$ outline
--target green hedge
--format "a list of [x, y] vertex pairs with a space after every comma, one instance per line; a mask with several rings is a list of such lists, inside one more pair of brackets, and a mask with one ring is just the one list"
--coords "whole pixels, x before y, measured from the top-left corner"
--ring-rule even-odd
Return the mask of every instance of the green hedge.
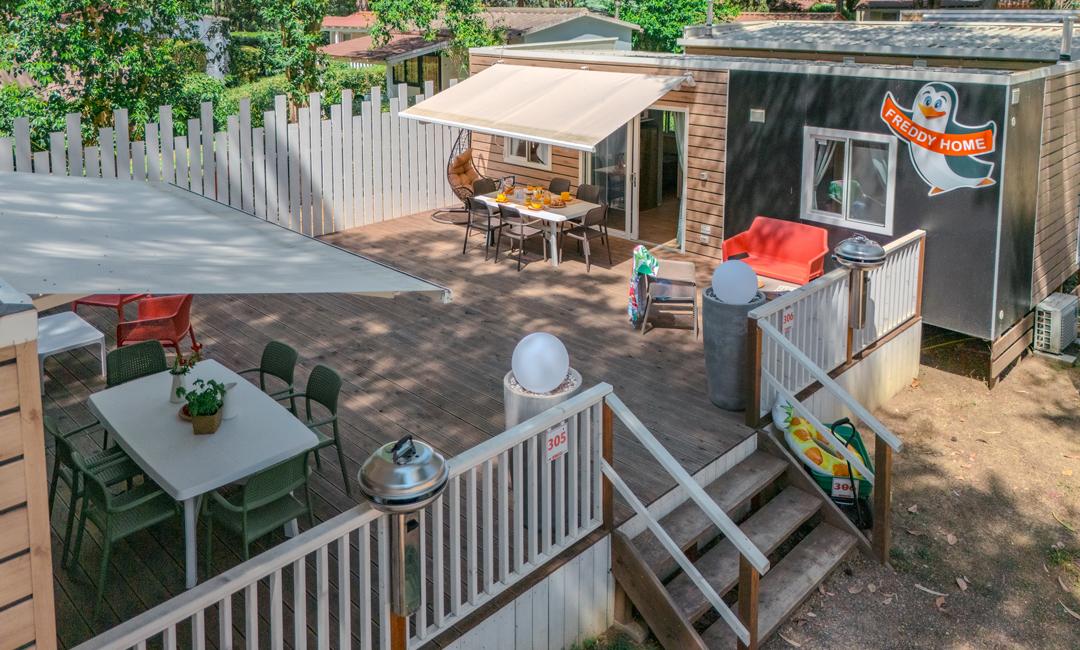
[[255, 79], [276, 75], [285, 71], [286, 55], [280, 44], [280, 37], [276, 32], [262, 31], [260, 32], [234, 32], [229, 35], [228, 51], [230, 75], [234, 84], [248, 83]]
[[[324, 73], [323, 105], [328, 117], [329, 106], [340, 102], [342, 88], [352, 89], [357, 97], [367, 94], [372, 86], [385, 86], [385, 69], [382, 65], [369, 68], [352, 68], [343, 63], [331, 62]], [[275, 95], [288, 95], [289, 85], [283, 74], [262, 78], [250, 83], [230, 87], [225, 90], [222, 105], [224, 113], [215, 110], [216, 114], [237, 114], [240, 99], [247, 97], [251, 97], [251, 112], [253, 121], [260, 124], [262, 112], [273, 110]], [[359, 100], [354, 105], [354, 112], [359, 110]]]
[[815, 3], [810, 7], [809, 12], [812, 13], [836, 13], [836, 5], [833, 3]]

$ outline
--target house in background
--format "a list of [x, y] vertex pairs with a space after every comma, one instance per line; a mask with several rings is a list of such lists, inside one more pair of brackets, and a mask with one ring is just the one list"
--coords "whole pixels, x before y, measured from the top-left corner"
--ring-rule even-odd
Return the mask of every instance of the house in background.
[[[462, 78], [468, 75], [468, 62], [455, 59], [446, 52], [450, 45], [452, 33], [441, 27], [433, 40], [418, 33], [394, 33], [386, 44], [376, 47], [370, 34], [375, 18], [374, 12], [360, 11], [347, 16], [326, 16], [322, 22], [328, 43], [321, 50], [331, 58], [344, 61], [356, 66], [384, 64], [387, 68], [387, 85], [391, 92], [399, 84], [407, 84], [410, 95], [422, 92], [425, 82], [431, 81], [437, 90], [443, 90], [452, 78]], [[503, 33], [507, 45], [521, 46], [567, 44], [587, 50], [601, 45], [604, 49], [631, 50], [633, 32], [642, 30], [639, 26], [582, 8], [510, 8], [490, 7], [485, 9], [484, 16], [489, 26]]]

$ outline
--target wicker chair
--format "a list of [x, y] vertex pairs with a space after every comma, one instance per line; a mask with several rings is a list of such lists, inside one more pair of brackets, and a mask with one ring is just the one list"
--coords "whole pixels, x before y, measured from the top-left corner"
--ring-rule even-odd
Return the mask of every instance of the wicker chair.
[[[471, 130], [462, 130], [456, 140], [447, 163], [447, 180], [454, 194], [464, 204], [466, 199], [470, 198], [475, 194], [474, 183], [478, 180], [485, 178], [477, 169], [473, 157], [473, 151], [471, 145]], [[433, 219], [439, 222], [465, 224], [468, 219], [468, 206], [439, 210], [432, 214]], [[495, 184], [490, 191], [497, 189], [499, 184], [513, 184], [515, 176], [508, 176], [501, 179], [491, 179]], [[448, 215], [460, 215], [454, 217]]]
[[527, 240], [538, 237], [542, 241], [544, 260], [548, 259], [547, 241], [543, 227], [537, 224], [543, 223], [538, 219], [528, 219], [522, 216], [516, 207], [503, 204], [500, 208], [500, 223], [496, 243], [495, 261], [497, 262], [501, 244], [501, 240], [504, 234], [511, 240], [511, 251], [515, 242], [518, 246], [519, 252], [517, 258], [517, 271], [521, 270], [522, 258], [524, 254], [524, 244]]
[[554, 177], [550, 180], [548, 190], [554, 194], [560, 194], [563, 192], [568, 192], [572, 183], [569, 179], [558, 177]]
[[466, 253], [470, 234], [474, 230], [483, 232], [485, 240], [485, 262], [488, 258], [493, 235], [504, 226], [498, 216], [494, 215], [487, 204], [479, 200], [470, 198], [465, 200], [467, 206], [469, 210], [469, 219], [466, 223], [466, 228], [463, 246], [462, 254]]
[[576, 198], [585, 202], [600, 204], [600, 187], [592, 184], [582, 184], [578, 186]]

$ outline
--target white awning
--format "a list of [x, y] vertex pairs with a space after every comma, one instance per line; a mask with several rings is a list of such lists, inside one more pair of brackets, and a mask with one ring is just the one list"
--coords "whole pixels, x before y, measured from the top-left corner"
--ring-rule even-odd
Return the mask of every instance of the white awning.
[[668, 76], [573, 69], [496, 64], [400, 113], [401, 117], [499, 135], [516, 137], [557, 146], [592, 152], [598, 143], [667, 93], [693, 81], [690, 76]]
[[30, 294], [151, 293], [341, 293], [389, 296], [406, 292], [425, 293], [449, 301], [451, 291], [362, 256], [168, 184], [66, 177], [18, 173], [0, 173], [0, 276], [18, 291]]

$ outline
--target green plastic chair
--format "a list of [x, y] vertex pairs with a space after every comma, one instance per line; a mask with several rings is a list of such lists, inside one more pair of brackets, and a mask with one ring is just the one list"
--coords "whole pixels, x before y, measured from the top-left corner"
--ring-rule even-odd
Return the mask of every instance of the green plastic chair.
[[[259, 372], [259, 388], [274, 398], [286, 396], [290, 397], [290, 408], [295, 413], [295, 403], [294, 372], [298, 357], [297, 351], [285, 343], [273, 340], [264, 347], [259, 366], [239, 371], [241, 375], [255, 372]], [[267, 388], [267, 377], [278, 379], [285, 384], [284, 388], [272, 391]]]
[[[206, 570], [211, 573], [213, 528], [215, 522], [239, 536], [242, 540], [244, 561], [250, 558], [250, 544], [303, 515], [307, 516], [309, 526], [314, 526], [308, 481], [310, 470], [307, 460], [308, 451], [297, 456], [250, 476], [241, 489], [227, 497], [218, 491], [211, 493], [205, 502], [206, 536]], [[304, 493], [302, 500], [292, 493], [302, 488]]]
[[[163, 346], [157, 341], [145, 341], [111, 350], [106, 356], [106, 386], [110, 388], [136, 379], [168, 370], [169, 366]], [[103, 446], [108, 448], [108, 430], [104, 431]]]
[[179, 514], [178, 504], [152, 482], [146, 481], [137, 487], [114, 495], [101, 478], [87, 468], [79, 454], [75, 453], [73, 459], [75, 466], [84, 476], [83, 506], [80, 513], [79, 527], [73, 553], [73, 558], [78, 558], [88, 519], [101, 531], [103, 550], [100, 565], [93, 616], [98, 615], [102, 601], [113, 545], [133, 534], [163, 522]]
[[[351, 496], [351, 489], [340, 439], [337, 409], [342, 381], [339, 375], [327, 366], [319, 364], [315, 367], [309, 376], [305, 392], [289, 394], [289, 398], [305, 397], [305, 423], [315, 434], [318, 440], [314, 453], [317, 467], [322, 468], [319, 450], [332, 445], [336, 448], [346, 492]], [[322, 406], [328, 415], [317, 420], [313, 415], [313, 403]], [[331, 424], [332, 436], [328, 436], [318, 428]], [[299, 416], [294, 405], [290, 410], [294, 415]], [[277, 397], [280, 402], [286, 397]]]
[[64, 547], [61, 559], [61, 566], [67, 566], [67, 562], [76, 509], [83, 496], [84, 484], [80, 465], [98, 477], [108, 487], [127, 481], [129, 490], [133, 485], [133, 479], [141, 475], [141, 470], [122, 450], [116, 447], [84, 457], [72, 444], [72, 438], [93, 429], [97, 423], [75, 429], [65, 434], [60, 433], [55, 421], [50, 416], [44, 416], [44, 428], [54, 438], [55, 448], [53, 470], [50, 484], [48, 504], [51, 514], [59, 481], [62, 481], [68, 486], [71, 496], [63, 541]]

